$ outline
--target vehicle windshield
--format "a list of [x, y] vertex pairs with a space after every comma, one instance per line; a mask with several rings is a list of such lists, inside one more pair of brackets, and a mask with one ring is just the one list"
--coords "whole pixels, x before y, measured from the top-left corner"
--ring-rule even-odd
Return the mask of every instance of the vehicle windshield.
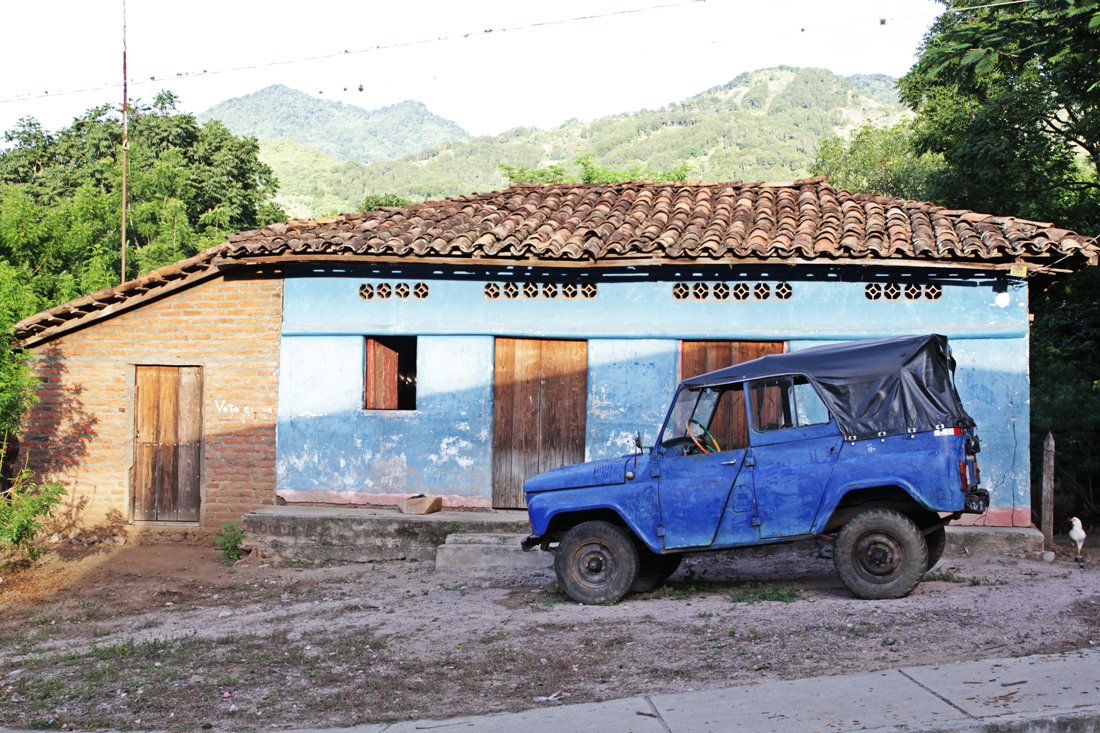
[[727, 451], [748, 447], [745, 416], [743, 383], [693, 389], [683, 388], [676, 395], [660, 443], [666, 447], [684, 442], [693, 435], [698, 442], [707, 445], [709, 450]]

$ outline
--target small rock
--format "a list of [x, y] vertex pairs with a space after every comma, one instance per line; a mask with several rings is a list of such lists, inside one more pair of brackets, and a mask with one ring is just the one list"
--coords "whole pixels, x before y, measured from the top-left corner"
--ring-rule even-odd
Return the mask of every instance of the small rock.
[[225, 610], [227, 611], [223, 611], [218, 614], [218, 618], [222, 618], [229, 617], [233, 615], [231, 611]]
[[1051, 551], [1046, 551], [1042, 553], [1042, 560], [1048, 563], [1054, 563], [1056, 556], [1055, 552]]

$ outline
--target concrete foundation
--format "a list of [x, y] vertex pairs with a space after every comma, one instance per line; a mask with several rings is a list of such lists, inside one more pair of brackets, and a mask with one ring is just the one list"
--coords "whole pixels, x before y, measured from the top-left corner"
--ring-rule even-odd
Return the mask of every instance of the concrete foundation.
[[455, 512], [445, 511], [427, 515], [403, 515], [395, 508], [342, 508], [278, 506], [258, 510], [242, 516], [241, 525], [246, 534], [246, 546], [258, 552], [260, 556], [312, 561], [337, 560], [356, 562], [405, 559], [434, 562], [437, 548], [445, 542], [448, 535], [456, 533], [511, 534], [530, 533], [526, 511]]
[[[427, 515], [404, 515], [394, 507], [319, 507], [277, 506], [260, 509], [243, 516], [240, 524], [246, 533], [246, 546], [259, 552], [260, 556], [312, 561], [333, 560], [356, 562], [405, 559], [436, 562], [440, 568], [523, 567], [549, 567], [554, 555], [539, 551], [523, 553], [518, 542], [531, 532], [526, 511], [445, 511]], [[1040, 558], [1043, 550], [1042, 533], [1032, 527], [948, 526], [945, 555], [990, 554]], [[735, 554], [764, 555], [788, 552], [816, 552], [822, 543], [816, 540], [801, 540], [796, 542], [740, 548], [723, 552]]]

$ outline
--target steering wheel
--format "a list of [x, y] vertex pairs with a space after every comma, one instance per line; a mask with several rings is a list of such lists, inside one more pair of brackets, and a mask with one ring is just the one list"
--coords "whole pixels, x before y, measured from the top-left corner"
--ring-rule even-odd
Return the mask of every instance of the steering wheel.
[[[720, 452], [720, 447], [713, 435], [698, 421], [694, 419], [688, 419], [686, 426], [686, 432], [698, 449], [704, 454]], [[713, 450], [707, 443], [700, 443], [693, 433], [691, 429], [692, 424], [698, 426], [713, 445]]]

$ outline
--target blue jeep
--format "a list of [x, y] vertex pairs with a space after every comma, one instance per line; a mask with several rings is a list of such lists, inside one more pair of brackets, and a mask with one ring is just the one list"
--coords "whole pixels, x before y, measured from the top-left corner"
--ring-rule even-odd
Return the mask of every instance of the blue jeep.
[[634, 455], [554, 469], [527, 480], [524, 489], [533, 531], [523, 548], [555, 551], [555, 569], [561, 589], [578, 603], [613, 603], [629, 592], [654, 589], [676, 570], [683, 554], [815, 538], [834, 544], [834, 566], [845, 585], [857, 596], [873, 600], [907, 595], [944, 552], [945, 525], [965, 513], [982, 513], [988, 508], [989, 493], [979, 488], [975, 424], [962, 405], [954, 385], [954, 362], [944, 336], [933, 335], [854, 342], [768, 356], [682, 381], [654, 446], [647, 454], [638, 441]]

